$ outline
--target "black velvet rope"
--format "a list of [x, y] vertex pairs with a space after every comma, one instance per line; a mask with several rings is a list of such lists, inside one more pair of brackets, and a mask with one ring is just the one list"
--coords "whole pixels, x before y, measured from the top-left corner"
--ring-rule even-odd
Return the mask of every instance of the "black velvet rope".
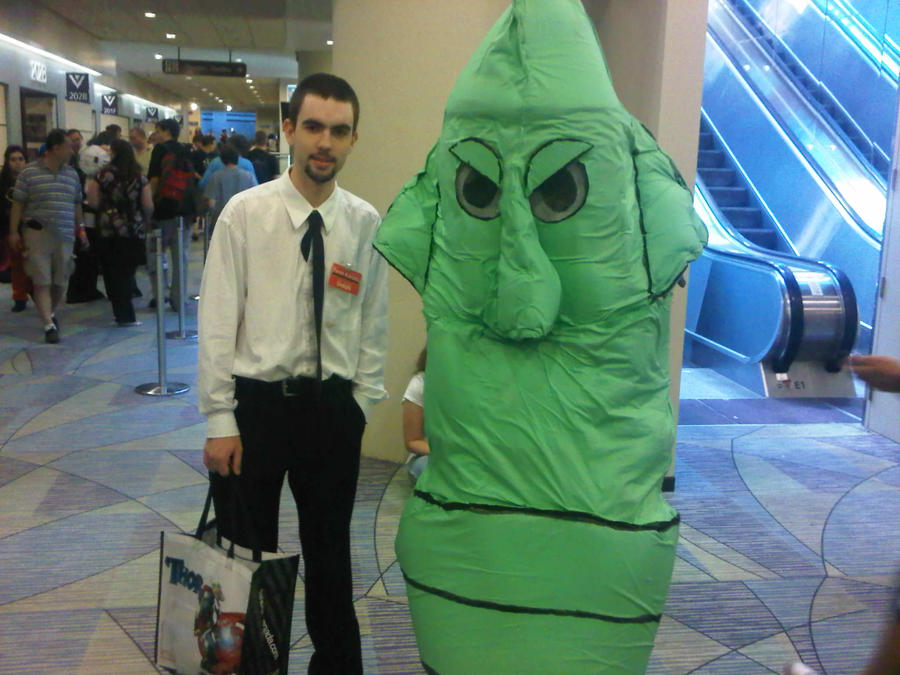
[[484, 609], [494, 610], [508, 613], [557, 616], [598, 620], [611, 623], [628, 624], [658, 623], [661, 619], [661, 614], [647, 614], [634, 617], [623, 617], [608, 615], [580, 610], [574, 610], [530, 607], [505, 604], [465, 597], [457, 594], [421, 583], [412, 579], [404, 571], [403, 576], [408, 584], [420, 590], [457, 603]]
[[520, 513], [564, 520], [597, 524], [614, 529], [628, 531], [654, 531], [663, 532], [680, 523], [679, 514], [668, 521], [654, 522], [643, 524], [637, 524], [607, 519], [588, 513], [573, 511], [540, 509], [536, 508], [473, 503], [441, 501], [429, 493], [419, 490], [414, 490], [414, 495], [422, 500], [448, 511], [457, 510], [465, 510], [474, 512], [495, 513]]

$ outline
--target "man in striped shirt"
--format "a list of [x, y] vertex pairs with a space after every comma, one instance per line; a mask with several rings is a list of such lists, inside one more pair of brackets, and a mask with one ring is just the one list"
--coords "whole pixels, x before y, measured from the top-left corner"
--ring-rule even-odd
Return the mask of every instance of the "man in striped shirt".
[[82, 187], [76, 171], [68, 165], [73, 151], [71, 141], [63, 130], [57, 129], [49, 133], [45, 143], [46, 153], [41, 159], [25, 167], [19, 175], [14, 188], [10, 220], [10, 244], [24, 250], [25, 270], [33, 281], [35, 303], [44, 325], [45, 341], [52, 344], [59, 343], [59, 326], [54, 313], [64, 294], [68, 275], [71, 269], [73, 241], [76, 234], [85, 240], [82, 209]]

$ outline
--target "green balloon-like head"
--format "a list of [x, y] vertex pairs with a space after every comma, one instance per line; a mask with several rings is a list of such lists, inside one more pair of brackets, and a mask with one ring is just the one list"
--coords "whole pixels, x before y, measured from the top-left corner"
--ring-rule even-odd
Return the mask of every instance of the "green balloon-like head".
[[[442, 132], [423, 173], [406, 186], [386, 217], [375, 246], [424, 293], [426, 315], [480, 324], [491, 337], [513, 340], [541, 338], [562, 327], [580, 326], [601, 320], [606, 311], [634, 303], [665, 290], [700, 249], [701, 230], [693, 215], [690, 195], [671, 164], [646, 131], [625, 110], [616, 97], [597, 37], [580, 0], [516, 0], [495, 24], [461, 74], [447, 104]], [[651, 199], [664, 195], [669, 204], [659, 224], [649, 222], [642, 192], [641, 163], [652, 162]], [[652, 240], [661, 229], [667, 231], [663, 254]], [[667, 236], [687, 223], [688, 236]]]

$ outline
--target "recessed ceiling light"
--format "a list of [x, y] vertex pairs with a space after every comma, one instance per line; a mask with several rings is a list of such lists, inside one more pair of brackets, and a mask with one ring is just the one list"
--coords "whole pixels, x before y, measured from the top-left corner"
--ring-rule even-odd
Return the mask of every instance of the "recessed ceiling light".
[[190, 108], [192, 111], [196, 111], [198, 108], [198, 104], [195, 102], [191, 102], [190, 104]]
[[186, 80], [192, 80], [192, 76], [186, 76]]
[[226, 111], [230, 111], [232, 110], [232, 106], [230, 105], [226, 105]]
[[172, 33], [166, 33], [165, 35], [167, 39], [174, 39], [176, 38], [176, 34]]
[[155, 53], [153, 57], [157, 60], [159, 60], [163, 59], [163, 55], [159, 53]]
[[153, 12], [149, 12], [149, 11], [144, 13], [144, 16], [151, 19], [156, 18], [156, 14]]
[[330, 39], [325, 41], [327, 46], [332, 46], [334, 45], [334, 41]]
[[248, 78], [246, 79], [246, 83], [250, 84], [254, 81], [252, 79]]
[[242, 62], [242, 58], [236, 58], [235, 61], [238, 62]]

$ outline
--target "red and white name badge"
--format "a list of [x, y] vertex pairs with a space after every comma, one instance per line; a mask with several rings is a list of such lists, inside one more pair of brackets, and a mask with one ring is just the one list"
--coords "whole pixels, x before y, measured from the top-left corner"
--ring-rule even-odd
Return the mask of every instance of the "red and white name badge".
[[354, 295], [358, 294], [362, 277], [362, 274], [335, 262], [332, 267], [328, 282], [331, 286]]

